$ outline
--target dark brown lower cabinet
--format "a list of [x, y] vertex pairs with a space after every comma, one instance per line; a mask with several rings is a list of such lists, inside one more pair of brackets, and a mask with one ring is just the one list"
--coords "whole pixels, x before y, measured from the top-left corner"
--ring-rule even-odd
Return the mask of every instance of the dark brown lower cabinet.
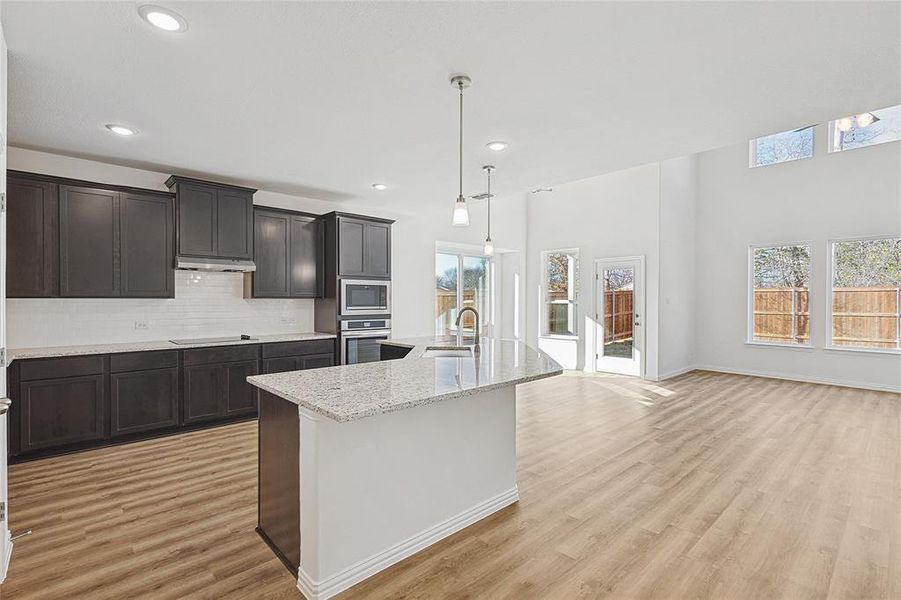
[[246, 381], [246, 377], [259, 374], [259, 367], [257, 359], [240, 362], [234, 362], [223, 365], [223, 379], [225, 383], [225, 389], [223, 395], [225, 403], [225, 416], [230, 417], [246, 414], [255, 414], [257, 410], [257, 388]]
[[20, 437], [21, 451], [26, 452], [64, 445], [103, 439], [105, 435], [105, 412], [104, 375], [98, 374], [50, 379], [39, 379], [22, 382], [19, 387]]
[[115, 437], [130, 434], [178, 426], [178, 367], [165, 368], [130, 372], [112, 373], [110, 377], [110, 394], [111, 436]]
[[185, 428], [198, 428], [257, 416], [259, 391], [245, 380], [261, 372], [272, 373], [331, 366], [335, 363], [333, 339], [287, 342], [77, 356], [13, 361], [8, 372], [13, 403], [9, 415], [10, 441], [9, 453], [14, 462], [22, 460], [170, 433]]
[[222, 369], [220, 365], [214, 364], [184, 366], [184, 396], [185, 406], [183, 423], [189, 424], [223, 417], [225, 412], [222, 394]]

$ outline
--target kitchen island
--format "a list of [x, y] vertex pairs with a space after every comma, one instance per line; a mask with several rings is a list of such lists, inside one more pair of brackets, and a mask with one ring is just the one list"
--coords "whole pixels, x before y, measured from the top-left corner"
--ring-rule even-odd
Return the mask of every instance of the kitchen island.
[[403, 359], [248, 377], [248, 381], [259, 388], [259, 533], [297, 577], [299, 590], [310, 600], [330, 597], [447, 536], [517, 501], [515, 385], [560, 374], [563, 368], [550, 358], [518, 341], [483, 338], [478, 346], [452, 350], [447, 338], [384, 341], [395, 350], [410, 349]]

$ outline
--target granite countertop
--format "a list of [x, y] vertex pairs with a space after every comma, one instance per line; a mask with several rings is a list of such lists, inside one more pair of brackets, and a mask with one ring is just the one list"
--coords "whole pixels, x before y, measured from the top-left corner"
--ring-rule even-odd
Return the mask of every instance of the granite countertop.
[[68, 346], [44, 347], [9, 349], [7, 354], [9, 363], [17, 359], [41, 358], [131, 352], [187, 349], [204, 347], [225, 346], [298, 341], [336, 338], [335, 334], [312, 332], [299, 332], [282, 334], [251, 336], [257, 339], [247, 340], [236, 340], [224, 342], [181, 344], [175, 344], [167, 340]]
[[466, 358], [447, 357], [421, 358], [422, 351], [429, 345], [453, 345], [454, 337], [390, 340], [382, 343], [411, 348], [411, 352], [403, 359], [254, 376], [247, 377], [250, 383], [313, 412], [341, 422], [387, 413], [562, 374], [562, 367], [548, 356], [519, 341], [483, 338], [477, 355]]

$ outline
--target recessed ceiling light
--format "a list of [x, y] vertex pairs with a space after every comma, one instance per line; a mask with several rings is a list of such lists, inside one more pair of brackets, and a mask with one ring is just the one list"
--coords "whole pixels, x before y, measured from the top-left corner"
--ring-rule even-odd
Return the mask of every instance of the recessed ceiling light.
[[182, 16], [170, 10], [158, 6], [148, 5], [144, 5], [139, 8], [139, 13], [143, 19], [152, 25], [160, 29], [170, 32], [184, 32], [187, 28], [187, 22]]
[[374, 189], [379, 191], [383, 191], [388, 189], [388, 185], [383, 183], [375, 183], [371, 185]]
[[495, 152], [500, 152], [505, 150], [508, 146], [507, 142], [499, 141], [492, 141], [487, 144], [486, 147], [491, 150]]
[[123, 136], [131, 136], [136, 134], [137, 130], [128, 127], [123, 125], [115, 124], [106, 124], [105, 127], [109, 130], [118, 135]]

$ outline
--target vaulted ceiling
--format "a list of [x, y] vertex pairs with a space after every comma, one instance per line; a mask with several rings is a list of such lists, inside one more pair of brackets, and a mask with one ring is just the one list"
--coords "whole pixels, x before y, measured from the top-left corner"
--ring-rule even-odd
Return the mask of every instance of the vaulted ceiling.
[[[407, 210], [452, 203], [457, 185], [457, 94], [447, 81], [452, 72], [466, 72], [474, 82], [466, 94], [466, 193], [483, 192], [482, 164], [496, 163], [495, 190], [501, 194], [546, 186], [733, 143], [755, 136], [901, 102], [901, 4], [864, 2], [526, 3], [190, 2], [155, 0], [187, 18], [189, 30], [170, 34], [148, 26], [132, 2], [2, 2], [2, 20], [9, 47], [9, 142], [15, 145], [165, 171], [207, 176], [310, 197], [373, 203]], [[137, 137], [119, 138], [103, 128], [112, 121], [139, 128]], [[508, 141], [511, 147], [498, 155], [484, 146], [497, 139]], [[390, 184], [386, 193], [370, 189], [374, 181]]]

